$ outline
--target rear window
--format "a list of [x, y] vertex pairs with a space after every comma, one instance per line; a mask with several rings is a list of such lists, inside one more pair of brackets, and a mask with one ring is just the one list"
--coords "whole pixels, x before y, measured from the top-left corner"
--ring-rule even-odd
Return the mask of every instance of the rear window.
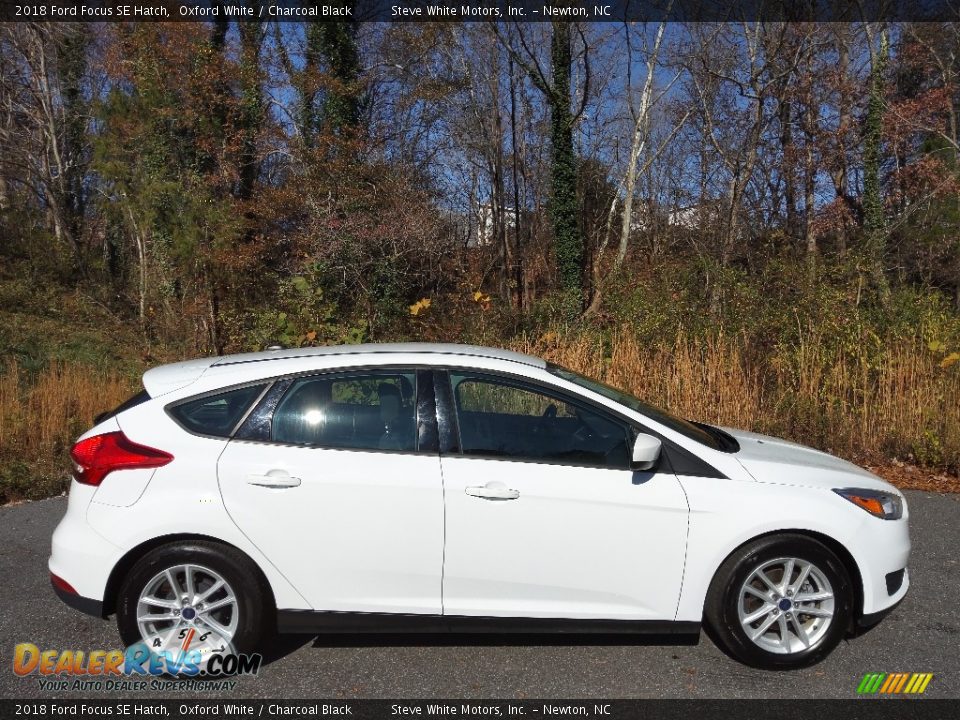
[[260, 396], [266, 385], [261, 384], [238, 388], [213, 395], [208, 395], [181, 403], [168, 408], [168, 412], [184, 429], [197, 434], [220, 437], [229, 437], [253, 402]]
[[94, 423], [99, 424], [123, 412], [150, 400], [150, 396], [146, 390], [141, 390], [140, 392], [128, 399], [112, 410], [101, 413], [94, 418]]

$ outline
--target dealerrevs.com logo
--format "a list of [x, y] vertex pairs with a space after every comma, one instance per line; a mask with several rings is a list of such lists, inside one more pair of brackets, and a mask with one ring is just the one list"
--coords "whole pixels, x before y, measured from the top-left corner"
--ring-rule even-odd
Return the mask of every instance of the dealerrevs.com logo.
[[892, 695], [914, 695], [923, 694], [934, 677], [932, 673], [867, 673], [861, 681], [857, 689], [857, 693], [863, 695], [869, 694]]
[[14, 647], [13, 671], [19, 677], [36, 676], [40, 689], [48, 691], [123, 691], [189, 689], [231, 690], [237, 685], [236, 676], [258, 674], [262, 660], [262, 655], [236, 653], [225, 647], [223, 652], [203, 653], [193, 649], [153, 650], [140, 641], [123, 650], [75, 650], [41, 649], [33, 643], [20, 643]]

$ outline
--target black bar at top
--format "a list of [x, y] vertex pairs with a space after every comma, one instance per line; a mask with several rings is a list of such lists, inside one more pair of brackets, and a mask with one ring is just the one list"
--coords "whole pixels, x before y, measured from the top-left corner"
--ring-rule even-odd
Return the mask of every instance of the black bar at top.
[[376, 0], [242, 0], [238, 2], [208, 0], [0, 0], [0, 21], [44, 21], [99, 22], [203, 21], [226, 19], [242, 22], [319, 22], [351, 19], [361, 22], [417, 22], [434, 21], [457, 22], [490, 21], [545, 22], [554, 21], [629, 22], [762, 21], [867, 22], [960, 21], [960, 0], [616, 0], [612, 2], [576, 0]]

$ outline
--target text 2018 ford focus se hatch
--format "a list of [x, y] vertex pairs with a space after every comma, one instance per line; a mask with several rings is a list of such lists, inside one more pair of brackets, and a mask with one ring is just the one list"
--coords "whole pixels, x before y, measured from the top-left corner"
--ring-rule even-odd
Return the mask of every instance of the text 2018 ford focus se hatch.
[[605, 385], [531, 356], [461, 345], [396, 344], [282, 350], [203, 359], [159, 367], [144, 374], [144, 391], [105, 417], [76, 443], [68, 510], [53, 536], [49, 566], [57, 595], [74, 607], [103, 616], [115, 613], [124, 643], [143, 642], [160, 652], [181, 648], [185, 634], [201, 658], [218, 650], [252, 651], [269, 631], [562, 631], [694, 634], [707, 622], [726, 651], [747, 664], [769, 668], [795, 668], [824, 658], [846, 633], [876, 621], [907, 593], [909, 541], [906, 503], [897, 489], [848, 462], [786, 441], [679, 419]]

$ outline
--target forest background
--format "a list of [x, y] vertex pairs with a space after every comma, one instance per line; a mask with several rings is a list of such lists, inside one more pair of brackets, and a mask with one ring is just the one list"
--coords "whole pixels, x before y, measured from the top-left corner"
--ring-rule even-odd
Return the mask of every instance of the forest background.
[[140, 373], [154, 364], [200, 355], [289, 346], [404, 340], [467, 342], [526, 350], [596, 376], [686, 417], [784, 436], [868, 465], [904, 488], [960, 489], [960, 23], [809, 22], [671, 23], [272, 23], [219, 21], [205, 23], [7, 23], [0, 34], [0, 503], [54, 495], [66, 487], [68, 448], [95, 416], [138, 390]]

